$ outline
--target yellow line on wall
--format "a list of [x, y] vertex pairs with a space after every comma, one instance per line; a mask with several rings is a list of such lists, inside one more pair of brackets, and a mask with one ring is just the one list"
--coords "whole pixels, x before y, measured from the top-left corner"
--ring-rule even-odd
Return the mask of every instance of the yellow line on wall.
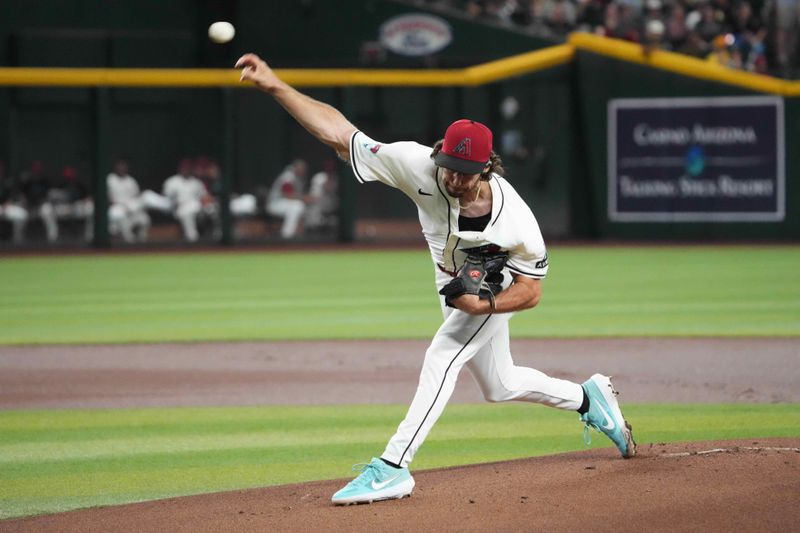
[[640, 44], [584, 33], [572, 33], [567, 41], [575, 48], [629, 62], [677, 73], [682, 75], [750, 89], [759, 92], [778, 94], [786, 96], [800, 96], [800, 83], [725, 67], [707, 61], [676, 53], [664, 51], [656, 51], [646, 54]]
[[[578, 49], [687, 76], [746, 88], [754, 91], [791, 96], [800, 96], [800, 82], [779, 79], [724, 67], [683, 55], [664, 51], [656, 51], [645, 55], [642, 45], [585, 33], [572, 33], [567, 43], [462, 69], [401, 70], [379, 69], [277, 69], [276, 73], [289, 84], [300, 87], [371, 86], [476, 86], [535, 72], [571, 62]], [[0, 86], [89, 87], [93, 86], [202, 88], [252, 86], [239, 82], [239, 72], [233, 69], [113, 69], [59, 68], [0, 68]]]
[[465, 84], [465, 78], [462, 70], [378, 70], [356, 69], [276, 69], [276, 74], [283, 80], [294, 87], [325, 87], [348, 86], [456, 86]]
[[49, 86], [72, 87], [104, 86], [151, 87], [214, 87], [238, 85], [239, 73], [230, 69], [103, 69], [81, 68], [0, 68], [0, 85], [23, 86]]
[[479, 65], [465, 69], [466, 75], [472, 79], [471, 85], [480, 85], [542, 70], [571, 62], [574, 57], [574, 47], [567, 44], [551, 47]]
[[[407, 70], [372, 69], [276, 69], [276, 73], [286, 82], [297, 87], [326, 86], [476, 86], [569, 63], [574, 55], [574, 48], [569, 45], [559, 45], [463, 69]], [[0, 85], [11, 86], [48, 86], [71, 87], [106, 86], [139, 87], [241, 87], [238, 71], [231, 69], [90, 69], [46, 68], [0, 68]]]

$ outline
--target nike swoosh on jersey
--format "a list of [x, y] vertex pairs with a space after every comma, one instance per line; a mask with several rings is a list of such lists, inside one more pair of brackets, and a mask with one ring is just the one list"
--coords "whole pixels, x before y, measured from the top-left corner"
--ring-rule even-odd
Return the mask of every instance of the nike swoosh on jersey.
[[602, 413], [606, 421], [606, 423], [602, 425], [603, 429], [609, 430], [610, 431], [615, 429], [615, 424], [611, 416], [603, 409], [602, 405], [598, 405], [598, 407]]
[[432, 196], [432, 193], [428, 193], [424, 192], [420, 187], [418, 190], [418, 194], [425, 196]]
[[377, 483], [374, 479], [371, 483], [371, 486], [373, 490], [379, 490], [383, 488], [398, 478], [399, 478], [399, 474], [387, 480]]

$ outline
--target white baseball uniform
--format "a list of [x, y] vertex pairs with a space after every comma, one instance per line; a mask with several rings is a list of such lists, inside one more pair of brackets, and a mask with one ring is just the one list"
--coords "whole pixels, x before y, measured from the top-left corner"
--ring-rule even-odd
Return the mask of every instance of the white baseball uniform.
[[202, 208], [202, 200], [207, 194], [205, 186], [200, 180], [193, 176], [186, 176], [177, 174], [168, 178], [163, 184], [163, 193], [171, 202], [174, 210], [174, 214], [181, 224], [184, 235], [187, 241], [193, 242], [198, 239], [197, 218]]
[[15, 244], [19, 244], [23, 242], [24, 238], [24, 230], [28, 220], [29, 216], [28, 210], [15, 202], [9, 201], [0, 205], [0, 219], [6, 219], [12, 223], [12, 239]]
[[[510, 254], [504, 272], [504, 289], [512, 283], [511, 273], [538, 279], [544, 278], [548, 269], [546, 248], [537, 222], [529, 207], [504, 178], [493, 174], [489, 182], [492, 192], [492, 209], [488, 224], [483, 231], [459, 231], [458, 223], [460, 207], [457, 199], [449, 196], [442, 180], [442, 173], [430, 157], [432, 149], [414, 142], [378, 143], [357, 130], [350, 139], [350, 163], [359, 182], [379, 181], [401, 190], [417, 205], [422, 231], [428, 243], [434, 266], [436, 289], [440, 289], [452, 279], [450, 272], [456, 272], [466, 259], [463, 249], [492, 243]], [[508, 322], [513, 313], [474, 316], [446, 306], [440, 296], [444, 320], [426, 353], [417, 390], [406, 416], [385, 449], [382, 458], [403, 467], [407, 466], [442, 412], [454, 389], [457, 377], [463, 365], [468, 368], [487, 400], [491, 402], [516, 400], [540, 403], [561, 409], [578, 410], [583, 399], [583, 392], [580, 384], [550, 377], [537, 370], [514, 365], [510, 351]]]
[[306, 209], [306, 203], [295, 195], [302, 194], [303, 183], [290, 165], [278, 176], [271, 186], [267, 202], [266, 210], [270, 215], [283, 218], [281, 230], [281, 237], [287, 239], [295, 236], [300, 222]]
[[337, 197], [336, 192], [331, 190], [336, 184], [332, 175], [325, 171], [320, 171], [311, 178], [308, 195], [311, 199], [311, 203], [306, 206], [305, 217], [305, 222], [306, 228], [320, 228], [330, 223], [330, 219], [335, 213], [337, 206]]
[[133, 242], [135, 238], [132, 228], [139, 227], [139, 241], [146, 241], [151, 219], [145, 210], [140, 194], [140, 189], [136, 180], [130, 175], [120, 176], [113, 172], [107, 175], [107, 188], [109, 200], [109, 221], [111, 233], [120, 233], [126, 242]]

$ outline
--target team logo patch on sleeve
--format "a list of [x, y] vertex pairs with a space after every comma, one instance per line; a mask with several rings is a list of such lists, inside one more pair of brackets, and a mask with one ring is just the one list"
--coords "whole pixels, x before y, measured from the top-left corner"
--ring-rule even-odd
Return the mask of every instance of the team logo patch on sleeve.
[[546, 253], [545, 256], [542, 260], [538, 261], [535, 265], [535, 268], [539, 269], [544, 268], [548, 266], [548, 256]]
[[368, 142], [363, 145], [366, 149], [367, 147], [371, 153], [376, 154], [381, 149], [382, 145], [378, 143], [370, 145]]

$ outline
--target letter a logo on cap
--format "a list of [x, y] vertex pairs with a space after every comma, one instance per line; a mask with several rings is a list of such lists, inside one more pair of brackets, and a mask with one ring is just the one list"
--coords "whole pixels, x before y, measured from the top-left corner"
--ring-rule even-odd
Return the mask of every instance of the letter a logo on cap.
[[453, 150], [453, 152], [458, 153], [464, 155], [468, 157], [471, 156], [471, 138], [463, 138], [457, 145]]

